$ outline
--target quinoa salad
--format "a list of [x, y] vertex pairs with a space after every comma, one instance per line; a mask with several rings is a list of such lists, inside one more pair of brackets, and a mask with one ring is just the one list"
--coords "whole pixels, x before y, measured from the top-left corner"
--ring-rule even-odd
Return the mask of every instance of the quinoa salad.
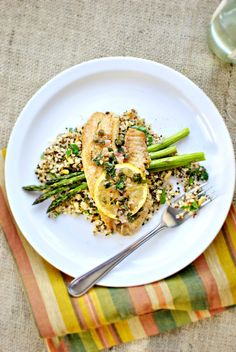
[[[104, 180], [100, 177], [104, 191], [115, 189], [117, 196], [112, 200], [119, 209], [114, 217], [110, 216], [114, 224], [113, 228], [120, 229], [126, 221], [135, 222], [140, 214], [140, 225], [146, 224], [152, 217], [164, 204], [171, 205], [172, 201], [181, 193], [186, 192], [194, 188], [197, 190], [200, 185], [208, 180], [207, 170], [198, 162], [205, 159], [203, 153], [190, 154], [178, 155], [176, 147], [171, 145], [175, 144], [178, 140], [188, 135], [189, 130], [185, 129], [185, 133], [175, 138], [179, 134], [173, 135], [173, 143], [166, 137], [158, 135], [158, 131], [153, 131], [152, 126], [139, 116], [134, 108], [119, 115], [109, 112], [104, 113], [105, 118], [109, 115], [114, 121], [119, 120], [119, 124], [114, 142], [114, 147], [105, 129], [98, 127], [93, 135], [93, 144], [100, 149], [93, 148], [91, 165], [86, 169], [91, 170], [91, 166], [102, 170]], [[27, 191], [38, 191], [42, 193], [33, 204], [38, 204], [47, 199], [52, 200], [48, 210], [49, 217], [55, 218], [62, 214], [67, 214], [75, 216], [83, 215], [94, 225], [93, 229], [94, 233], [101, 233], [108, 235], [115, 232], [104, 219], [109, 215], [105, 208], [101, 211], [96, 200], [96, 188], [93, 193], [92, 187], [89, 183], [89, 176], [86, 172], [85, 160], [86, 154], [83, 160], [83, 135], [85, 126], [73, 128], [67, 128], [65, 132], [60, 134], [43, 152], [36, 168], [35, 173], [40, 184], [36, 186], [28, 186], [22, 187]], [[129, 130], [134, 130], [138, 133], [131, 138], [136, 138], [144, 136], [146, 152], [143, 165], [136, 165], [138, 172], [135, 168], [131, 177], [124, 172], [114, 173], [114, 169], [118, 165], [135, 164], [131, 159], [132, 150], [127, 141]], [[199, 198], [196, 191], [184, 199], [174, 205], [181, 210], [179, 217], [184, 217], [187, 211], [195, 217], [200, 206], [206, 199], [204, 195]], [[127, 182], [132, 182], [131, 188], [140, 187], [140, 195], [147, 186], [148, 194], [144, 196], [149, 198], [149, 204], [145, 198], [136, 211], [131, 212], [128, 206], [132, 195], [127, 196]], [[165, 165], [170, 165], [170, 169]], [[145, 212], [145, 216], [141, 216]]]

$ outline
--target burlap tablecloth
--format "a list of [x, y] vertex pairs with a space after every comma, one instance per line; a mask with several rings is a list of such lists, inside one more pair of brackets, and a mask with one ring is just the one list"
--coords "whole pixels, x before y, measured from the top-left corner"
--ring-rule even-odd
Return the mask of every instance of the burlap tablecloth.
[[[0, 0], [0, 125], [1, 147], [6, 145], [15, 120], [27, 101], [38, 88], [57, 73], [73, 65], [92, 58], [121, 55], [135, 56], [154, 60], [178, 70], [187, 76], [203, 89], [214, 102], [224, 117], [234, 142], [236, 135], [236, 125], [230, 120], [230, 116], [236, 115], [236, 67], [221, 62], [209, 52], [206, 41], [207, 27], [210, 17], [219, 1], [215, 0], [97, 0]], [[38, 335], [16, 266], [8, 248], [5, 238], [1, 234], [0, 241], [0, 329], [1, 333], [0, 344], [0, 352], [44, 352], [45, 348]], [[170, 333], [114, 348], [111, 351], [148, 352], [160, 351], [167, 352], [183, 351], [220, 352], [236, 351], [236, 310], [235, 308], [213, 318]]]

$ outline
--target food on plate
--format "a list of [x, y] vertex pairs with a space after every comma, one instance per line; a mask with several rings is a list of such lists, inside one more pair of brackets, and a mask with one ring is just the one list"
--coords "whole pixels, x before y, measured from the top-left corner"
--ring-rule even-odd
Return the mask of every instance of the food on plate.
[[[103, 171], [103, 169], [99, 161], [104, 157], [105, 150], [111, 149], [114, 154], [116, 150], [115, 140], [117, 139], [119, 131], [119, 119], [114, 117], [110, 114], [106, 114], [97, 112], [92, 115], [84, 126], [82, 134], [82, 159], [83, 167], [89, 190], [91, 196], [94, 200], [94, 190], [97, 179], [99, 178]], [[109, 231], [113, 231], [113, 220], [101, 211], [100, 210], [100, 216], [106, 227]]]
[[[34, 205], [41, 203], [48, 199], [52, 199], [47, 211], [50, 217], [56, 217], [61, 214], [83, 214], [95, 225], [94, 232], [101, 232], [107, 235], [116, 232], [125, 235], [130, 235], [138, 231], [143, 224], [149, 220], [162, 204], [169, 204], [182, 190], [186, 191], [197, 186], [209, 178], [206, 169], [198, 163], [205, 160], [205, 155], [201, 152], [178, 155], [175, 143], [189, 135], [189, 129], [185, 128], [169, 137], [165, 138], [156, 134], [143, 118], [139, 117], [136, 110], [132, 109], [119, 116], [110, 112], [96, 112], [88, 119], [84, 126], [77, 128], [70, 128], [64, 133], [59, 135], [53, 143], [45, 150], [35, 172], [41, 184], [24, 186], [24, 190], [42, 192], [34, 201]], [[195, 214], [198, 208], [195, 199], [190, 199], [187, 204], [178, 204], [179, 208], [184, 212], [188, 211]]]
[[124, 163], [120, 164], [115, 164], [114, 171], [112, 177], [111, 177], [104, 171], [96, 182], [94, 193], [94, 199], [99, 211], [104, 213], [112, 219], [116, 219], [118, 216], [124, 216], [126, 212], [130, 216], [135, 215], [145, 203], [148, 193], [148, 186], [144, 175], [141, 170], [130, 163]]

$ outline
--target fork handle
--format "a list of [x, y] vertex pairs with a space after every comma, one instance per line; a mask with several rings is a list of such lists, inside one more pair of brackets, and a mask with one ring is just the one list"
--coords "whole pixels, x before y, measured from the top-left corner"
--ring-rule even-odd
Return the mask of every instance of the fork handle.
[[68, 291], [70, 295], [74, 297], [78, 297], [84, 294], [92, 287], [103, 277], [113, 269], [117, 265], [129, 255], [146, 242], [166, 227], [162, 222], [159, 225], [126, 248], [114, 256], [91, 270], [79, 277], [72, 280], [68, 287]]

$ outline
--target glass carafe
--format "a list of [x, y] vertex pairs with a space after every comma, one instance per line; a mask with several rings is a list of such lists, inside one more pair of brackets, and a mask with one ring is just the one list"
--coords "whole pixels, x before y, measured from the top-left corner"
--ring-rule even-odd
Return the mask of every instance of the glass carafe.
[[216, 55], [221, 59], [227, 62], [231, 63], [236, 64], [236, 0], [223, 0], [218, 7], [212, 17], [209, 28], [208, 36], [208, 40], [209, 46]]

